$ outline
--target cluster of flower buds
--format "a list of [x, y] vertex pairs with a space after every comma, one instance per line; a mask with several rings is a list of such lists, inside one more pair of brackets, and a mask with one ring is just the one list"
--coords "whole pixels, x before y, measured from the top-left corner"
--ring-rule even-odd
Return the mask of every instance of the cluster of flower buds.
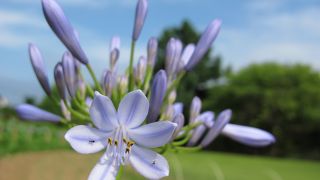
[[[183, 76], [194, 68], [207, 52], [218, 35], [221, 24], [221, 20], [213, 20], [202, 34], [198, 43], [184, 46], [181, 40], [173, 38], [168, 41], [166, 49], [165, 70], [154, 71], [154, 67], [157, 60], [158, 41], [155, 37], [150, 38], [147, 47], [147, 56], [141, 56], [134, 68], [134, 49], [145, 22], [148, 6], [147, 0], [138, 0], [136, 10], [134, 27], [132, 38], [131, 54], [127, 71], [122, 74], [117, 72], [117, 62], [120, 57], [120, 38], [116, 36], [112, 37], [110, 45], [109, 67], [102, 74], [100, 83], [97, 79], [88, 59], [79, 42], [79, 35], [74, 29], [61, 8], [55, 0], [42, 0], [43, 13], [52, 30], [68, 50], [62, 56], [62, 60], [58, 61], [54, 69], [54, 78], [59, 97], [53, 96], [42, 56], [39, 49], [33, 44], [29, 45], [30, 60], [36, 76], [45, 92], [52, 101], [52, 106], [60, 106], [62, 115], [56, 115], [33, 106], [24, 104], [17, 107], [17, 111], [21, 118], [26, 120], [60, 122], [72, 127], [67, 133], [65, 138], [78, 153], [94, 153], [106, 148], [106, 152], [91, 173], [88, 179], [115, 179], [120, 165], [129, 163], [146, 178], [158, 179], [169, 175], [168, 162], [159, 154], [145, 148], [156, 148], [158, 152], [163, 153], [168, 150], [179, 151], [199, 150], [207, 146], [220, 134], [224, 135], [238, 142], [251, 146], [259, 147], [268, 145], [276, 141], [270, 133], [251, 127], [229, 124], [231, 117], [231, 110], [222, 111], [216, 119], [212, 111], [201, 112], [202, 101], [196, 96], [191, 103], [189, 119], [185, 118], [183, 111], [184, 104], [176, 102], [177, 95], [176, 90]], [[93, 85], [86, 83], [81, 70], [82, 65], [86, 67], [93, 80]]]

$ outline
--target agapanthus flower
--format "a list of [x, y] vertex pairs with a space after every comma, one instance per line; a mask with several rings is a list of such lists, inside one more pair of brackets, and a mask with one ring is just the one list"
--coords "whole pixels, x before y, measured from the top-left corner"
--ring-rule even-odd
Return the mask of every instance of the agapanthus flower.
[[177, 124], [167, 121], [161, 121], [144, 125], [143, 124], [148, 112], [149, 107], [149, 103], [142, 91], [137, 90], [127, 94], [120, 103], [117, 112], [112, 102], [108, 97], [96, 92], [94, 99], [90, 108], [90, 114], [95, 128], [90, 126], [80, 125], [73, 127], [66, 133], [65, 138], [77, 152], [84, 154], [94, 153], [106, 149], [105, 153], [91, 172], [89, 176], [89, 180], [104, 179], [115, 179], [118, 170], [121, 165], [130, 164], [141, 174], [145, 177], [151, 179], [158, 179], [169, 175], [169, 170], [168, 163], [164, 157], [148, 148], [154, 148], [162, 146], [170, 140]]

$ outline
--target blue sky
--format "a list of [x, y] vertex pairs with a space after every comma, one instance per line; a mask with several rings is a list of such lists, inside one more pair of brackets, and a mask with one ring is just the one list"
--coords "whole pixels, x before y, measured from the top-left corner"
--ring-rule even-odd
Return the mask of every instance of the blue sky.
[[[158, 36], [164, 28], [179, 25], [183, 19], [189, 19], [199, 31], [202, 31], [211, 20], [218, 18], [223, 21], [222, 31], [214, 45], [215, 53], [222, 56], [225, 65], [231, 65], [235, 70], [255, 62], [261, 62], [271, 59], [283, 63], [294, 63], [298, 62], [311, 64], [315, 69], [320, 69], [320, 0], [227, 0], [223, 1], [213, 0], [149, 0], [149, 13], [140, 39], [137, 46], [137, 56], [145, 54], [146, 42], [150, 36]], [[56, 62], [60, 60], [65, 49], [53, 34], [47, 25], [42, 14], [40, 0], [1, 0], [0, 5], [0, 94], [8, 98], [11, 103], [19, 103], [25, 95], [38, 97], [44, 94], [35, 77], [28, 59], [27, 48], [28, 42], [33, 42], [38, 45], [43, 53], [51, 82], [53, 78], [52, 71]], [[108, 66], [108, 54], [109, 40], [114, 35], [121, 36], [121, 53], [120, 68], [125, 66], [128, 61], [130, 40], [133, 22], [135, 0], [58, 0], [72, 23], [79, 33], [81, 42], [91, 61], [98, 74]]]

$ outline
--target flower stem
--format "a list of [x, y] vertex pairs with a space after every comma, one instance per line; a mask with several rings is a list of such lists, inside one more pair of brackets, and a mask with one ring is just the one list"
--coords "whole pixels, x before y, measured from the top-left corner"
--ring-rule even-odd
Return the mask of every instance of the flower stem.
[[132, 41], [131, 44], [130, 60], [129, 69], [129, 86], [128, 88], [129, 92], [133, 90], [134, 86], [133, 68], [134, 55], [135, 47], [135, 41]]
[[102, 89], [99, 82], [98, 81], [96, 77], [90, 64], [87, 64], [86, 66], [94, 82], [95, 86], [100, 93], [103, 93]]
[[123, 166], [120, 166], [119, 169], [118, 173], [116, 177], [116, 180], [120, 180], [122, 176], [123, 172]]

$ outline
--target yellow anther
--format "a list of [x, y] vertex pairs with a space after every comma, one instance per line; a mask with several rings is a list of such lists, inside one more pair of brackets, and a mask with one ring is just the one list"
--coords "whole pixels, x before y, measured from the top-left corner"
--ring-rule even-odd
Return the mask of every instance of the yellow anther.
[[108, 138], [108, 144], [111, 145], [112, 145], [112, 139], [110, 138]]
[[130, 152], [130, 148], [128, 146], [125, 151], [125, 153], [129, 153]]
[[126, 143], [127, 143], [127, 141], [124, 137], [123, 139], [123, 142]]
[[115, 140], [114, 143], [117, 147], [118, 146], [118, 142], [119, 141]]
[[127, 141], [127, 146], [130, 147], [134, 144], [136, 144], [134, 142], [130, 141], [128, 143]]

